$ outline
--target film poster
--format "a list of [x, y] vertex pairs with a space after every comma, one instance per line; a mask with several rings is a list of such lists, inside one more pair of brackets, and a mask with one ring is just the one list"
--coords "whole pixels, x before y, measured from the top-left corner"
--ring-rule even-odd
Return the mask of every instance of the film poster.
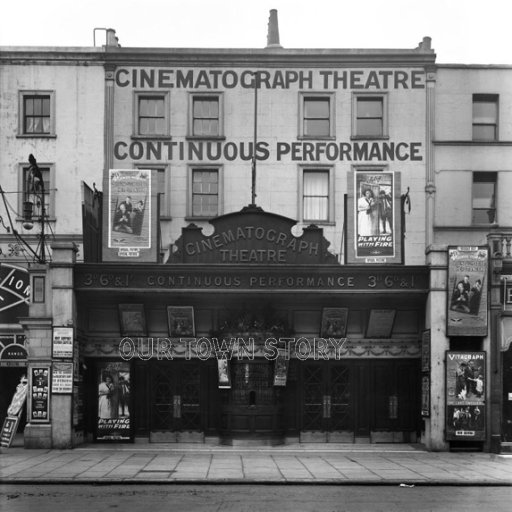
[[110, 170], [106, 190], [108, 190], [108, 199], [105, 203], [107, 210], [105, 214], [106, 224], [106, 248], [104, 244], [103, 261], [127, 261], [155, 262], [157, 255], [156, 230], [156, 192], [152, 186], [152, 170]]
[[29, 414], [30, 422], [37, 423], [44, 423], [49, 422], [50, 400], [50, 367], [32, 367], [30, 370], [30, 387]]
[[447, 317], [447, 336], [486, 336], [488, 331], [487, 303], [488, 297], [487, 293], [488, 265], [488, 247], [449, 247], [448, 252], [448, 278]]
[[348, 219], [347, 226], [347, 263], [401, 263], [401, 224], [400, 191], [400, 174], [392, 171], [361, 171], [349, 173], [349, 192], [347, 215]]
[[446, 419], [446, 435], [448, 441], [481, 441], [485, 440], [485, 415], [486, 371], [486, 352], [470, 352], [448, 351], [446, 355], [446, 387], [447, 391], [446, 404], [447, 408]]
[[131, 440], [131, 376], [129, 363], [125, 362], [106, 362], [97, 364], [97, 381], [98, 389], [97, 412], [96, 440], [111, 441], [127, 441]]

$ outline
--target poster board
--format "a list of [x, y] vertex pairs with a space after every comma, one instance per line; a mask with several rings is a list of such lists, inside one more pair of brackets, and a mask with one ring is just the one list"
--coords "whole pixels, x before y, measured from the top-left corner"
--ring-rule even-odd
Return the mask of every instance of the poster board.
[[103, 185], [107, 195], [103, 202], [103, 245], [102, 258], [104, 262], [111, 261], [128, 263], [147, 262], [158, 262], [158, 247], [157, 224], [158, 218], [156, 176], [156, 171], [145, 169], [110, 169]]
[[446, 441], [485, 441], [486, 391], [487, 387], [486, 370], [486, 352], [446, 351]]
[[183, 337], [191, 337], [195, 336], [194, 310], [192, 306], [168, 306], [167, 310], [168, 314], [168, 325], [170, 337], [174, 337], [178, 338]]
[[147, 331], [144, 304], [119, 304], [119, 319], [121, 336], [147, 336]]
[[52, 370], [52, 393], [59, 394], [73, 394], [73, 362], [54, 362]]
[[225, 358], [217, 358], [218, 378], [218, 385], [219, 389], [231, 389], [231, 378], [230, 374], [229, 361]]
[[346, 335], [348, 315], [348, 308], [337, 308], [331, 307], [329, 308], [323, 308], [320, 333], [320, 337], [324, 338], [335, 337], [345, 337]]
[[488, 332], [488, 277], [489, 251], [487, 247], [457, 246], [459, 247], [448, 247], [447, 331], [447, 336], [486, 336]]
[[131, 415], [132, 408], [131, 395], [131, 374], [129, 362], [101, 362], [96, 365], [96, 371], [98, 391], [97, 400], [97, 417], [95, 433], [95, 441], [129, 441], [133, 439]]
[[50, 420], [50, 384], [51, 370], [49, 366], [39, 366], [35, 367], [31, 367], [29, 373], [29, 393], [28, 412], [29, 422], [34, 423], [48, 423]]
[[52, 357], [57, 358], [73, 358], [73, 351], [74, 329], [71, 327], [53, 327], [52, 346]]
[[366, 169], [348, 172], [347, 223], [347, 263], [364, 264], [379, 264], [402, 263], [402, 224], [401, 209], [400, 176], [399, 172]]
[[370, 312], [366, 334], [366, 338], [390, 338], [391, 336], [393, 326], [396, 313], [396, 310], [392, 309], [372, 309]]
[[7, 416], [4, 421], [1, 432], [0, 437], [0, 446], [8, 448], [11, 445], [17, 430], [20, 419], [20, 416]]

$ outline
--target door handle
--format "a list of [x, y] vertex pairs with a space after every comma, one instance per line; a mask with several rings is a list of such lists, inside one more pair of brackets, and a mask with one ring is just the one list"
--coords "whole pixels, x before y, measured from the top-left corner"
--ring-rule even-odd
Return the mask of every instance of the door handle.
[[331, 417], [331, 396], [329, 395], [324, 395], [323, 398], [323, 417], [327, 419]]
[[181, 418], [181, 396], [179, 395], [174, 395], [173, 398], [173, 417], [178, 419]]

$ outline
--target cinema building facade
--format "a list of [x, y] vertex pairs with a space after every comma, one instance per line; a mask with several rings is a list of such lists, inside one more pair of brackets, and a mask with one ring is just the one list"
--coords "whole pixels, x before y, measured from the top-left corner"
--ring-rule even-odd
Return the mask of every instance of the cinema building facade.
[[[72, 57], [78, 67], [88, 60], [92, 74], [101, 70], [101, 137], [92, 152], [102, 163], [79, 177], [102, 184], [102, 194], [83, 187], [81, 237], [73, 239], [56, 229], [50, 265], [30, 265], [32, 293], [39, 292], [19, 326], [28, 339], [29, 406], [24, 445], [70, 447], [83, 442], [291, 443], [295, 442], [394, 443], [423, 442], [431, 450], [445, 450], [470, 438], [474, 447], [491, 449], [488, 371], [492, 359], [487, 323], [487, 287], [483, 289], [476, 314], [458, 310], [454, 324], [465, 326], [447, 335], [447, 312], [459, 272], [487, 281], [487, 225], [469, 246], [461, 236], [453, 246], [465, 263], [458, 270], [449, 263], [451, 241], [440, 239], [436, 186], [437, 68], [428, 37], [412, 50], [288, 50], [273, 40], [262, 50], [221, 50], [120, 48], [111, 30], [102, 52]], [[454, 378], [465, 360], [485, 375], [484, 389], [467, 381], [467, 395], [461, 395]], [[446, 419], [466, 407], [483, 415], [478, 424]], [[63, 159], [55, 165], [54, 182], [65, 180]], [[40, 73], [45, 83], [49, 54], [41, 54]], [[55, 202], [77, 200], [78, 182], [72, 196], [55, 195]], [[468, 328], [475, 335], [467, 346]]]

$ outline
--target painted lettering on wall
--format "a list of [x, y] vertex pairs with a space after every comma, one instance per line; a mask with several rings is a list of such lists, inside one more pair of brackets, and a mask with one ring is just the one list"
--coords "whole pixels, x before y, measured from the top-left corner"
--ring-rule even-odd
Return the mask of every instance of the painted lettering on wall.
[[256, 87], [260, 89], [289, 89], [360, 90], [417, 89], [425, 89], [424, 70], [394, 70], [390, 69], [370, 70], [260, 70], [184, 69], [156, 68], [119, 68], [115, 74], [115, 82], [118, 87], [128, 87], [140, 89], [204, 89], [211, 90], [220, 88], [229, 89], [240, 88], [251, 89]]
[[174, 141], [161, 140], [126, 141], [120, 140], [114, 144], [114, 155], [117, 160], [172, 161], [233, 161], [237, 160], [248, 161], [252, 160], [254, 153], [258, 161], [272, 160], [283, 161], [312, 162], [327, 161], [331, 162], [338, 161], [356, 162], [363, 161], [423, 161], [422, 142], [413, 141], [390, 142], [386, 141], [372, 142], [293, 142], [277, 141], [274, 147], [265, 141], [256, 142], [256, 146], [251, 142]]

